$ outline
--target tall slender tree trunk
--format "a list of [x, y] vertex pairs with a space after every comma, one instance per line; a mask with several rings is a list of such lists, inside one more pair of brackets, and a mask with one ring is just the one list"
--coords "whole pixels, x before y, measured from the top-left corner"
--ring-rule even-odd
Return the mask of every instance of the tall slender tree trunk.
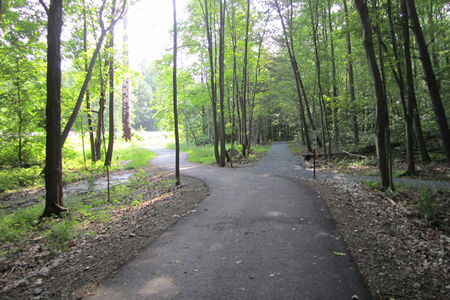
[[220, 112], [220, 120], [221, 124], [220, 129], [220, 166], [225, 168], [226, 144], [225, 128], [224, 107], [224, 73], [225, 69], [224, 60], [225, 34], [225, 18], [226, 4], [226, 0], [220, 0], [220, 11], [219, 44], [219, 76]]
[[314, 13], [311, 4], [311, 0], [309, 0], [309, 4], [311, 19], [311, 24], [313, 32], [313, 40], [315, 56], [315, 60], [317, 81], [321, 111], [322, 134], [324, 154], [327, 156], [326, 139], [325, 132], [327, 132], [329, 148], [329, 154], [331, 157], [331, 144], [329, 131], [328, 126], [327, 111], [326, 106], [323, 95], [323, 91], [321, 81], [321, 67], [320, 60], [318, 52], [317, 31], [318, 22], [317, 11], [318, 1], [316, 1], [316, 10]]
[[[100, 85], [100, 87], [99, 109], [97, 115], [97, 124], [95, 142], [95, 147], [96, 157], [98, 160], [101, 159], [102, 155], [101, 147], [102, 145], [104, 130], [104, 114], [106, 102], [106, 85], [104, 76], [103, 71], [101, 58], [99, 60]], [[106, 59], [105, 64], [105, 68], [108, 63]]]
[[407, 8], [411, 24], [412, 30], [415, 36], [420, 56], [429, 93], [433, 110], [435, 115], [435, 119], [438, 126], [444, 150], [446, 154], [448, 162], [450, 162], [450, 132], [448, 126], [445, 110], [442, 101], [437, 80], [436, 80], [430, 57], [418, 17], [414, 0], [406, 0]]
[[22, 90], [20, 71], [20, 58], [18, 55], [16, 58], [17, 73], [16, 76], [17, 99], [17, 112], [19, 121], [18, 136], [18, 154], [19, 166], [22, 166], [23, 162], [23, 154], [22, 156], [23, 148], [23, 131], [22, 133], [23, 123], [22, 100], [21, 90]]
[[[110, 30], [110, 35], [111, 35], [108, 48], [112, 51], [109, 55], [109, 71], [108, 69], [109, 77], [109, 129], [108, 134], [109, 132], [108, 146], [107, 151], [105, 155], [105, 166], [109, 167], [111, 164], [113, 152], [114, 138], [115, 133], [114, 130], [114, 54], [112, 50], [114, 49], [114, 26], [112, 26]], [[113, 16], [115, 9], [115, 0], [113, 2]]]
[[282, 25], [285, 43], [287, 48], [290, 59], [291, 65], [296, 83], [298, 101], [299, 103], [301, 119], [303, 127], [304, 137], [305, 135], [305, 140], [308, 151], [312, 151], [309, 133], [308, 131], [308, 127], [306, 122], [305, 111], [302, 100], [302, 89], [303, 85], [301, 81], [297, 62], [295, 56], [295, 52], [293, 52], [293, 46], [289, 40], [288, 35], [282, 14], [281, 13], [281, 9], [278, 0], [275, 0], [276, 9], [278, 13]]
[[[95, 162], [97, 161], [95, 149], [95, 143], [93, 125], [92, 118], [92, 114], [90, 104], [90, 94], [88, 89], [86, 89], [86, 93], [85, 97], [86, 103], [86, 108], [88, 127], [89, 133], [89, 137], [91, 153], [91, 159], [94, 163]], [[87, 18], [86, 5], [85, 0], [83, 2], [83, 47], [84, 53], [87, 53]], [[85, 72], [89, 72], [89, 66], [87, 58], [85, 60]]]
[[244, 52], [243, 71], [243, 75], [242, 96], [241, 101], [242, 123], [242, 132], [243, 136], [242, 151], [242, 155], [247, 158], [248, 154], [248, 139], [247, 116], [247, 90], [248, 76], [247, 72], [248, 64], [248, 45], [249, 35], [250, 13], [250, 0], [247, 0], [246, 24], [245, 41]]
[[[232, 105], [232, 132], [231, 147], [234, 148], [234, 143], [236, 139], [236, 136], [240, 136], [240, 126], [238, 122], [238, 128], [236, 129], [235, 114], [236, 108], [237, 106], [238, 121], [239, 123], [239, 105], [240, 104], [236, 105], [236, 101], [238, 97], [237, 76], [237, 42], [235, 24], [235, 9], [232, 0], [231, 4], [232, 10], [231, 31], [232, 40], [233, 54], [233, 75], [232, 88], [233, 86], [232, 96], [233, 100]], [[238, 133], [236, 134], [237, 129]]]
[[102, 17], [103, 15], [103, 11], [106, 5], [106, 0], [104, 0], [100, 10], [100, 16], [99, 23], [100, 21], [101, 32], [97, 45], [90, 62], [88, 71], [77, 99], [75, 106], [63, 131], [62, 136], [62, 144], [63, 146], [75, 121], [77, 117], [83, 100], [89, 84], [98, 54], [99, 54], [104, 39], [107, 33], [110, 29], [120, 18], [124, 12], [127, 0], [123, 0], [123, 3], [120, 12], [118, 16], [113, 16], [112, 21], [108, 28], [105, 28]]
[[375, 131], [376, 139], [376, 144], [378, 160], [378, 166], [380, 171], [382, 188], [386, 189], [390, 187], [392, 188], [389, 173], [389, 164], [387, 136], [388, 124], [388, 118], [387, 101], [384, 92], [382, 80], [378, 67], [375, 54], [373, 42], [371, 24], [367, 7], [365, 3], [361, 0], [354, 0], [355, 6], [359, 14], [363, 33], [363, 41], [366, 54], [374, 85], [376, 97], [376, 127]]
[[[395, 78], [399, 88], [399, 93], [401, 102], [405, 125], [407, 150], [408, 162], [408, 166], [406, 174], [411, 175], [415, 175], [415, 169], [414, 146], [413, 134], [412, 125], [412, 115], [408, 110], [405, 98], [405, 92], [404, 79], [402, 69], [402, 65], [400, 61], [396, 39], [394, 25], [392, 17], [392, 5], [391, 0], [387, 0], [387, 9], [391, 35], [392, 45], [395, 61], [396, 59], [397, 70], [392, 67]], [[402, 17], [403, 21], [407, 21], [407, 15]], [[410, 49], [405, 49], [405, 55], [408, 50]], [[406, 34], [409, 36], [409, 32], [407, 30]], [[409, 107], [409, 100], [408, 105]]]
[[[122, 84], [122, 123], [123, 137], [126, 141], [130, 141], [132, 137], [131, 126], [131, 116], [130, 93], [130, 79], [128, 75], [127, 75]], [[129, 66], [128, 37], [128, 14], [129, 13], [125, 12], [123, 20], [123, 63], [126, 70], [128, 71]]]
[[[338, 148], [339, 140], [339, 128], [338, 115], [337, 98], [338, 94], [336, 70], [335, 57], [334, 41], [332, 21], [331, 14], [331, 4], [330, 0], [328, 0], [328, 16], [330, 35], [330, 50], [332, 69], [332, 94], [333, 100], [332, 102], [334, 106], [333, 115], [333, 121], [334, 137], [336, 150]], [[331, 150], [330, 153], [331, 156]]]
[[214, 152], [216, 163], [220, 165], [220, 156], [218, 147], [219, 139], [219, 134], [217, 120], [217, 95], [215, 79], [215, 62], [213, 50], [212, 31], [209, 18], [210, 18], [209, 11], [209, 5], [208, 0], [204, 0], [204, 13], [208, 44], [208, 48], [210, 67], [211, 94], [212, 112], [213, 118], [214, 140]]
[[177, 98], [177, 27], [176, 4], [176, 0], [173, 0], [173, 24], [174, 28], [173, 49], [173, 104], [174, 122], [175, 142], [176, 146], [175, 159], [175, 166], [176, 186], [180, 185], [180, 149], [179, 142], [178, 121]]
[[414, 127], [416, 139], [418, 146], [419, 150], [421, 154], [422, 161], [427, 162], [431, 162], [428, 152], [423, 136], [421, 127], [420, 118], [417, 109], [417, 105], [413, 75], [411, 57], [411, 53], [410, 46], [411, 48], [409, 29], [409, 20], [408, 13], [405, 0], [401, 0], [400, 7], [401, 5], [402, 21], [401, 23], [402, 27], [403, 37], [405, 53], [404, 52], [405, 60], [405, 68], [407, 87], [408, 108], [408, 112], [411, 124]]
[[62, 178], [62, 150], [61, 127], [61, 42], [62, 20], [62, 14], [63, 0], [51, 0], [50, 5], [47, 11], [48, 16], [47, 59], [47, 93], [46, 116], [46, 156], [45, 179], [46, 198], [45, 207], [42, 217], [47, 217], [53, 215], [59, 215], [67, 210], [64, 206]]
[[[355, 99], [354, 79], [353, 64], [351, 41], [350, 33], [351, 32], [347, 31], [346, 36], [346, 42], [347, 54], [348, 64], [347, 62], [348, 67], [347, 71], [348, 71], [349, 84], [350, 98], [350, 102], [352, 107], [351, 116], [353, 131], [354, 141], [355, 145], [359, 143], [359, 129], [356, 110]], [[345, 20], [347, 25], [349, 24], [348, 10], [347, 5], [347, 0], [343, 0], [345, 16]]]
[[388, 125], [386, 129], [386, 144], [388, 159], [389, 176], [390, 184], [391, 189], [393, 189], [392, 164], [392, 152], [390, 138], [389, 113], [387, 105], [387, 100], [386, 79], [385, 72], [384, 59], [382, 47], [383, 43], [382, 38], [380, 27], [378, 8], [378, 0], [372, 0], [373, 8], [375, 12], [376, 18], [376, 23], [375, 27], [377, 38], [377, 45], [378, 53], [379, 65], [381, 76], [382, 87], [385, 100], [386, 98], [386, 107], [387, 111], [386, 116]]

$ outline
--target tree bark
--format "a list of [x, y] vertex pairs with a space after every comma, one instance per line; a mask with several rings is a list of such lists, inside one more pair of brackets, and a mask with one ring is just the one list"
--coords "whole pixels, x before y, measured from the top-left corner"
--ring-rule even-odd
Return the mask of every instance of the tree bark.
[[289, 41], [288, 35], [282, 14], [281, 13], [281, 9], [279, 5], [278, 0], [275, 0], [276, 9], [280, 18], [283, 30], [285, 43], [287, 48], [290, 59], [291, 65], [296, 83], [297, 93], [299, 104], [301, 119], [303, 126], [303, 130], [306, 144], [308, 151], [312, 151], [312, 149], [309, 135], [308, 128], [306, 121], [304, 106], [303, 105], [301, 93], [302, 93], [302, 85], [300, 77], [299, 79], [299, 74], [298, 65], [292, 48], [293, 46]]
[[[331, 16], [331, 5], [330, 0], [328, 0], [328, 15], [330, 35], [330, 49], [332, 69], [332, 94], [334, 107], [333, 116], [334, 114], [333, 122], [334, 136], [336, 151], [338, 147], [339, 141], [339, 127], [338, 116], [337, 99], [338, 93], [336, 73], [335, 57], [334, 44], [333, 30]], [[331, 150], [330, 153], [331, 156]], [[331, 140], [330, 143], [331, 145]]]
[[248, 46], [249, 34], [250, 12], [250, 0], [247, 0], [246, 26], [245, 39], [244, 53], [243, 70], [243, 76], [242, 95], [241, 102], [242, 124], [242, 134], [243, 138], [242, 143], [242, 155], [247, 158], [248, 154], [248, 140], [247, 117], [247, 81], [248, 77], [247, 73], [248, 61]]
[[[130, 109], [131, 111], [130, 98], [130, 79], [128, 75], [127, 75], [123, 82], [122, 87], [122, 123], [123, 137], [126, 141], [130, 141], [132, 137], [131, 126], [131, 114]], [[125, 12], [123, 20], [123, 62], [127, 72], [129, 67], [128, 38], [128, 14], [129, 13]]]
[[173, 0], [173, 20], [174, 32], [173, 45], [174, 43], [173, 52], [173, 104], [174, 122], [175, 142], [176, 146], [175, 159], [175, 168], [176, 186], [180, 185], [180, 150], [179, 141], [178, 122], [177, 99], [177, 28], [176, 5], [176, 0]]
[[226, 144], [225, 133], [224, 102], [224, 73], [225, 69], [224, 60], [225, 33], [225, 20], [226, 0], [220, 0], [220, 11], [219, 44], [219, 76], [220, 112], [220, 120], [221, 124], [220, 129], [221, 134], [220, 135], [220, 166], [225, 168]]
[[[87, 88], [85, 98], [86, 96], [86, 109], [89, 135], [91, 154], [91, 159], [94, 163], [95, 162], [97, 161], [95, 149], [95, 143], [93, 126], [91, 109], [90, 104], [90, 94], [88, 89]], [[83, 2], [83, 47], [84, 53], [87, 53], [87, 18], [86, 5], [85, 0]], [[86, 57], [85, 62], [85, 72], [88, 72], [89, 68], [88, 62]]]
[[413, 75], [411, 58], [411, 54], [410, 47], [411, 47], [409, 31], [409, 20], [408, 13], [405, 0], [401, 0], [402, 26], [403, 37], [405, 53], [404, 52], [405, 58], [405, 68], [407, 87], [408, 108], [408, 112], [411, 124], [414, 128], [417, 142], [419, 150], [421, 154], [422, 161], [427, 162], [431, 162], [428, 152], [423, 136], [421, 127], [420, 118], [417, 109], [417, 105]]
[[209, 60], [210, 64], [211, 98], [212, 110], [213, 118], [214, 140], [214, 152], [216, 163], [220, 165], [220, 156], [218, 146], [218, 138], [219, 131], [218, 133], [217, 114], [217, 94], [215, 80], [215, 63], [213, 49], [212, 35], [209, 17], [209, 7], [208, 0], [204, 0], [204, 14], [206, 30], [207, 34], [208, 46]]
[[[354, 77], [352, 57], [352, 52], [350, 32], [348, 30], [346, 36], [346, 43], [348, 62], [348, 74], [349, 80], [350, 102], [352, 107], [351, 116], [353, 131], [354, 141], [355, 145], [359, 143], [359, 129], [356, 110], [355, 100]], [[349, 21], [347, 5], [347, 0], [343, 0], [345, 16], [345, 20], [347, 25], [349, 24]]]
[[[399, 89], [400, 100], [401, 102], [405, 125], [408, 162], [408, 166], [406, 174], [411, 175], [415, 175], [414, 141], [413, 139], [412, 120], [412, 113], [408, 110], [405, 98], [405, 92], [404, 79], [396, 40], [395, 31], [394, 25], [392, 17], [392, 5], [391, 0], [387, 1], [388, 16], [390, 27], [392, 46], [393, 51], [395, 60], [396, 60], [397, 70], [394, 69], [393, 72], [397, 82]], [[403, 31], [404, 41], [409, 37], [407, 15], [402, 17], [402, 22], [406, 21], [406, 32]], [[405, 60], [406, 58], [406, 53], [410, 50], [405, 48]], [[410, 105], [410, 99], [408, 99], [408, 108]], [[405, 27], [405, 25], [403, 25], [403, 30]], [[408, 48], [409, 46], [409, 39], [408, 41]], [[402, 10], [402, 15], [404, 12]]]
[[79, 94], [74, 108], [64, 129], [62, 135], [62, 146], [63, 146], [76, 119], [78, 115], [79, 111], [90, 81], [97, 57], [99, 53], [105, 37], [107, 33], [110, 29], [120, 18], [124, 12], [127, 1], [128, 0], [124, 0], [121, 12], [117, 18], [113, 17], [113, 21], [111, 23], [108, 28], [105, 28], [102, 18], [102, 14], [106, 4], [106, 0], [104, 0], [102, 6], [100, 10], [100, 16], [99, 20], [101, 29], [101, 33], [95, 50], [90, 62], [88, 71], [86, 75], [85, 79]]
[[[101, 57], [99, 60], [100, 85], [100, 89], [99, 108], [97, 116], [97, 125], [95, 141], [95, 148], [96, 156], [97, 160], [101, 159], [102, 155], [101, 147], [102, 145], [104, 130], [104, 114], [106, 102], [106, 92], [105, 81], [103, 71]], [[105, 67], [109, 64], [106, 60]]]
[[45, 177], [46, 199], [44, 212], [41, 217], [47, 217], [53, 215], [59, 215], [67, 210], [64, 206], [63, 196], [62, 173], [62, 151], [61, 128], [61, 42], [62, 20], [62, 14], [63, 0], [51, 0], [48, 12], [48, 36], [47, 41], [48, 45], [47, 52], [47, 93], [46, 116], [46, 158]]
[[367, 58], [373, 81], [376, 97], [376, 121], [375, 130], [378, 161], [378, 166], [380, 171], [382, 188], [386, 189], [392, 186], [389, 174], [389, 164], [387, 136], [388, 124], [388, 120], [387, 101], [385, 96], [381, 77], [376, 60], [373, 42], [371, 24], [367, 7], [362, 0], [354, 0], [354, 4], [359, 13], [363, 34], [363, 42]]
[[325, 132], [327, 132], [329, 148], [329, 154], [331, 157], [331, 145], [330, 136], [329, 132], [328, 125], [327, 111], [323, 95], [323, 91], [321, 81], [321, 67], [320, 60], [318, 52], [317, 31], [318, 22], [317, 17], [317, 0], [316, 3], [316, 9], [315, 13], [316, 17], [312, 16], [314, 14], [311, 3], [311, 0], [309, 0], [310, 15], [311, 19], [311, 24], [313, 32], [313, 38], [315, 57], [316, 74], [317, 78], [317, 82], [319, 93], [319, 98], [321, 110], [322, 135], [323, 144], [323, 148], [325, 156], [327, 156], [326, 139]]
[[447, 121], [445, 110], [443, 106], [438, 84], [436, 79], [430, 57], [418, 17], [414, 0], [406, 0], [407, 8], [411, 24], [412, 30], [415, 36], [424, 72], [433, 110], [435, 115], [435, 119], [438, 126], [444, 150], [446, 154], [448, 163], [450, 160], [450, 132]]
[[[108, 47], [111, 51], [109, 54], [109, 71], [108, 69], [109, 77], [109, 133], [108, 146], [107, 151], [105, 155], [105, 166], [110, 166], [111, 164], [113, 152], [114, 138], [115, 133], [114, 132], [114, 55], [113, 51], [114, 47], [114, 26], [112, 26], [110, 30], [110, 35], [111, 35], [109, 43], [109, 47]], [[113, 15], [115, 8], [115, 0], [113, 2]]]

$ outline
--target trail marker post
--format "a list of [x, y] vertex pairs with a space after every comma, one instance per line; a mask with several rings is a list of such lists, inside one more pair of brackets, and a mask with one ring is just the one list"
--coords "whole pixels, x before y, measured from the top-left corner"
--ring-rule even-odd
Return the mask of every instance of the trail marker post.
[[316, 157], [317, 141], [317, 131], [314, 130], [313, 133], [313, 178], [316, 179], [315, 164]]

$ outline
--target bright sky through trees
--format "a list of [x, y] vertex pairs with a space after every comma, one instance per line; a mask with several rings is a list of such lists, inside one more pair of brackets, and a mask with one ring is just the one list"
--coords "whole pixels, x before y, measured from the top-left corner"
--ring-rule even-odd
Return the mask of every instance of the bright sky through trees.
[[[172, 2], [167, 0], [141, 0], [130, 7], [128, 20], [130, 63], [131, 68], [136, 69], [140, 62], [145, 60], [150, 62], [161, 57], [171, 46], [172, 41], [170, 32], [173, 26], [172, 18], [173, 14]], [[185, 8], [188, 0], [177, 0], [177, 17], [180, 21], [184, 20], [186, 15]]]

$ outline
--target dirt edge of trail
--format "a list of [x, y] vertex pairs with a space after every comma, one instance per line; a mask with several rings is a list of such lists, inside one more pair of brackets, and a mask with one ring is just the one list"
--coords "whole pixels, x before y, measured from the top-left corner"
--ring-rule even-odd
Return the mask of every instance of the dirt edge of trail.
[[[114, 212], [112, 220], [104, 223], [100, 222], [87, 224], [95, 229], [96, 234], [92, 236], [85, 235], [78, 240], [74, 241], [75, 246], [43, 265], [35, 267], [25, 278], [16, 281], [0, 292], [0, 299], [81, 299], [89, 294], [90, 289], [100, 284], [102, 280], [115, 273], [117, 269], [131, 259], [184, 216], [194, 212], [199, 203], [209, 195], [208, 189], [202, 181], [190, 177], [182, 176], [182, 184], [166, 194], [147, 200], [138, 207], [128, 206]], [[151, 172], [166, 178], [173, 177], [171, 173], [152, 168]]]
[[450, 239], [446, 232], [430, 227], [412, 211], [381, 194], [365, 188], [360, 184], [346, 180], [326, 179], [292, 179], [313, 188], [326, 203], [332, 215], [338, 230], [345, 240], [349, 252], [355, 261], [373, 298], [378, 299], [450, 299], [450, 267], [449, 263]]

